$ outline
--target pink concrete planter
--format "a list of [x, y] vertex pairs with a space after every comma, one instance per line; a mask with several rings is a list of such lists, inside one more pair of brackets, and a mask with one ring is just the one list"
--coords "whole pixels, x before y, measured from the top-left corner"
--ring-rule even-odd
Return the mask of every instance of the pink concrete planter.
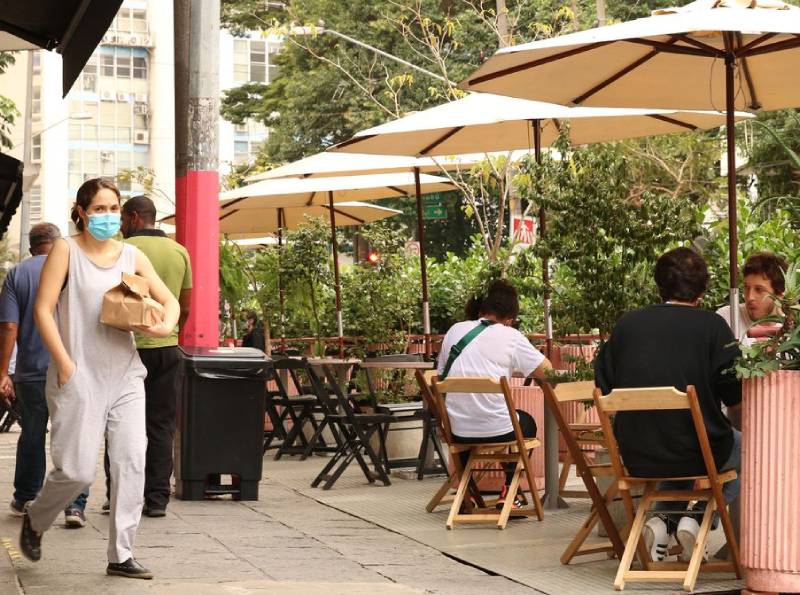
[[746, 584], [750, 593], [787, 593], [800, 592], [800, 371], [777, 371], [763, 378], [749, 379], [744, 382], [743, 397], [743, 441], [741, 554], [746, 573]]
[[[510, 383], [512, 391], [512, 398], [517, 409], [524, 410], [533, 416], [537, 424], [537, 437], [542, 444], [539, 448], [534, 449], [530, 460], [532, 461], [534, 478], [540, 491], [544, 489], [544, 397], [540, 388], [534, 385], [527, 387], [523, 387], [524, 379], [520, 378], [511, 378]], [[479, 483], [479, 487], [482, 491], [491, 492], [499, 492], [505, 482], [505, 475], [503, 471], [498, 470], [487, 472]], [[527, 480], [523, 479], [522, 484], [527, 489]]]

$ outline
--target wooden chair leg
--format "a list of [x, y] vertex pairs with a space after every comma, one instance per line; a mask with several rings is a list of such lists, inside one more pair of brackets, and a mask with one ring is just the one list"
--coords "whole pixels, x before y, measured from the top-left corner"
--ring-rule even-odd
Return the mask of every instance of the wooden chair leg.
[[590, 515], [576, 534], [573, 539], [561, 555], [560, 560], [561, 564], [566, 565], [577, 555], [581, 547], [596, 525], [599, 519], [599, 514], [595, 506], [593, 507]]
[[[633, 520], [626, 544], [626, 546], [615, 578], [614, 585], [615, 590], [620, 591], [624, 589], [625, 585], [625, 576], [630, 569], [641, 537], [641, 532], [645, 523], [645, 518], [647, 509], [646, 502], [646, 497], [640, 503]], [[622, 493], [630, 498], [630, 492], [626, 489], [621, 491]]]
[[544, 512], [541, 500], [539, 496], [537, 485], [534, 478], [529, 457], [530, 451], [526, 451], [520, 457], [531, 496], [536, 512], [538, 521], [542, 521], [544, 517]]
[[714, 512], [716, 509], [716, 504], [712, 497], [707, 505], [697, 537], [689, 564], [687, 568], [683, 584], [684, 590], [688, 592], [693, 591], [701, 565], [705, 554], [708, 537]]
[[566, 485], [572, 465], [572, 458], [569, 452], [567, 452], [564, 459], [562, 468], [559, 479], [559, 492], [564, 492]]
[[735, 573], [737, 578], [741, 578], [743, 574], [740, 559], [740, 553], [738, 543], [738, 538], [731, 519], [729, 513], [727, 506], [720, 492], [718, 495], [719, 499], [717, 507], [725, 536], [727, 541], [728, 548]]
[[429, 513], [433, 512], [447, 494], [456, 479], [455, 474], [451, 474], [445, 481], [437, 491], [427, 505], [425, 510]]
[[518, 463], [512, 478], [512, 480], [506, 493], [506, 498], [500, 513], [497, 524], [498, 529], [505, 529], [514, 505], [515, 498], [520, 487], [520, 480], [523, 470]]
[[451, 509], [446, 524], [447, 529], [452, 529], [455, 517], [458, 515], [466, 493], [470, 478], [471, 471], [473, 467], [472, 459], [470, 458], [461, 476], [456, 494], [452, 504]]

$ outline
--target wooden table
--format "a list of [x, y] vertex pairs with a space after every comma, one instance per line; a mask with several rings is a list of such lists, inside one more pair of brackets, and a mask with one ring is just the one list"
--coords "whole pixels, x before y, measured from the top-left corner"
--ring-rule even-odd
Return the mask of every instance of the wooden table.
[[345, 386], [350, 380], [349, 375], [350, 371], [354, 365], [361, 365], [362, 361], [355, 358], [338, 358], [325, 357], [321, 358], [308, 358], [307, 360], [310, 365], [316, 367], [329, 366], [334, 369], [338, 381], [340, 386]]

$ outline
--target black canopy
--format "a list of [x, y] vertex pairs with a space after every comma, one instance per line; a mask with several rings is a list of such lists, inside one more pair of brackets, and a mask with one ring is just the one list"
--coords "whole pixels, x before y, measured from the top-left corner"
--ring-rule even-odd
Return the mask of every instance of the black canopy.
[[0, 50], [21, 50], [39, 47], [59, 52], [63, 58], [63, 96], [67, 94], [94, 50], [109, 27], [123, 0], [0, 0]]
[[22, 197], [23, 170], [22, 163], [18, 160], [9, 156], [0, 153], [0, 239], [4, 235], [13, 216], [17, 209]]

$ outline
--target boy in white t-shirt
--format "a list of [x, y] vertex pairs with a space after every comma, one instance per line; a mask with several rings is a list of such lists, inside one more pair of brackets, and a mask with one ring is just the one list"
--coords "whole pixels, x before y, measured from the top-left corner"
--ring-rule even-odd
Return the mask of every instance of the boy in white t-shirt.
[[[452, 364], [447, 377], [489, 376], [494, 378], [509, 377], [516, 373], [541, 379], [552, 366], [545, 356], [533, 347], [526, 337], [511, 326], [519, 313], [519, 303], [516, 289], [508, 282], [501, 280], [492, 283], [478, 304], [472, 303], [480, 319], [460, 322], [451, 327], [444, 338], [438, 362], [438, 374], [442, 377], [452, 349], [465, 335], [483, 323], [487, 328], [473, 338]], [[455, 441], [461, 443], [488, 443], [514, 440], [514, 432], [503, 395], [467, 394], [454, 393], [447, 396], [446, 405]], [[536, 421], [526, 411], [516, 410], [524, 437], [536, 437]], [[497, 505], [503, 502], [515, 468], [513, 464], [506, 468], [506, 486]], [[466, 465], [469, 453], [462, 453], [462, 464]]]
[[[785, 290], [784, 273], [787, 269], [787, 262], [783, 257], [767, 251], [754, 253], [746, 259], [742, 272], [744, 280], [744, 304], [740, 304], [737, 310], [738, 322], [738, 340], [743, 344], [747, 345], [751, 344], [756, 340], [748, 336], [748, 331], [756, 321], [775, 312], [775, 302], [768, 296], [773, 295], [782, 296]], [[730, 306], [724, 306], [716, 311], [731, 326], [731, 318]]]

